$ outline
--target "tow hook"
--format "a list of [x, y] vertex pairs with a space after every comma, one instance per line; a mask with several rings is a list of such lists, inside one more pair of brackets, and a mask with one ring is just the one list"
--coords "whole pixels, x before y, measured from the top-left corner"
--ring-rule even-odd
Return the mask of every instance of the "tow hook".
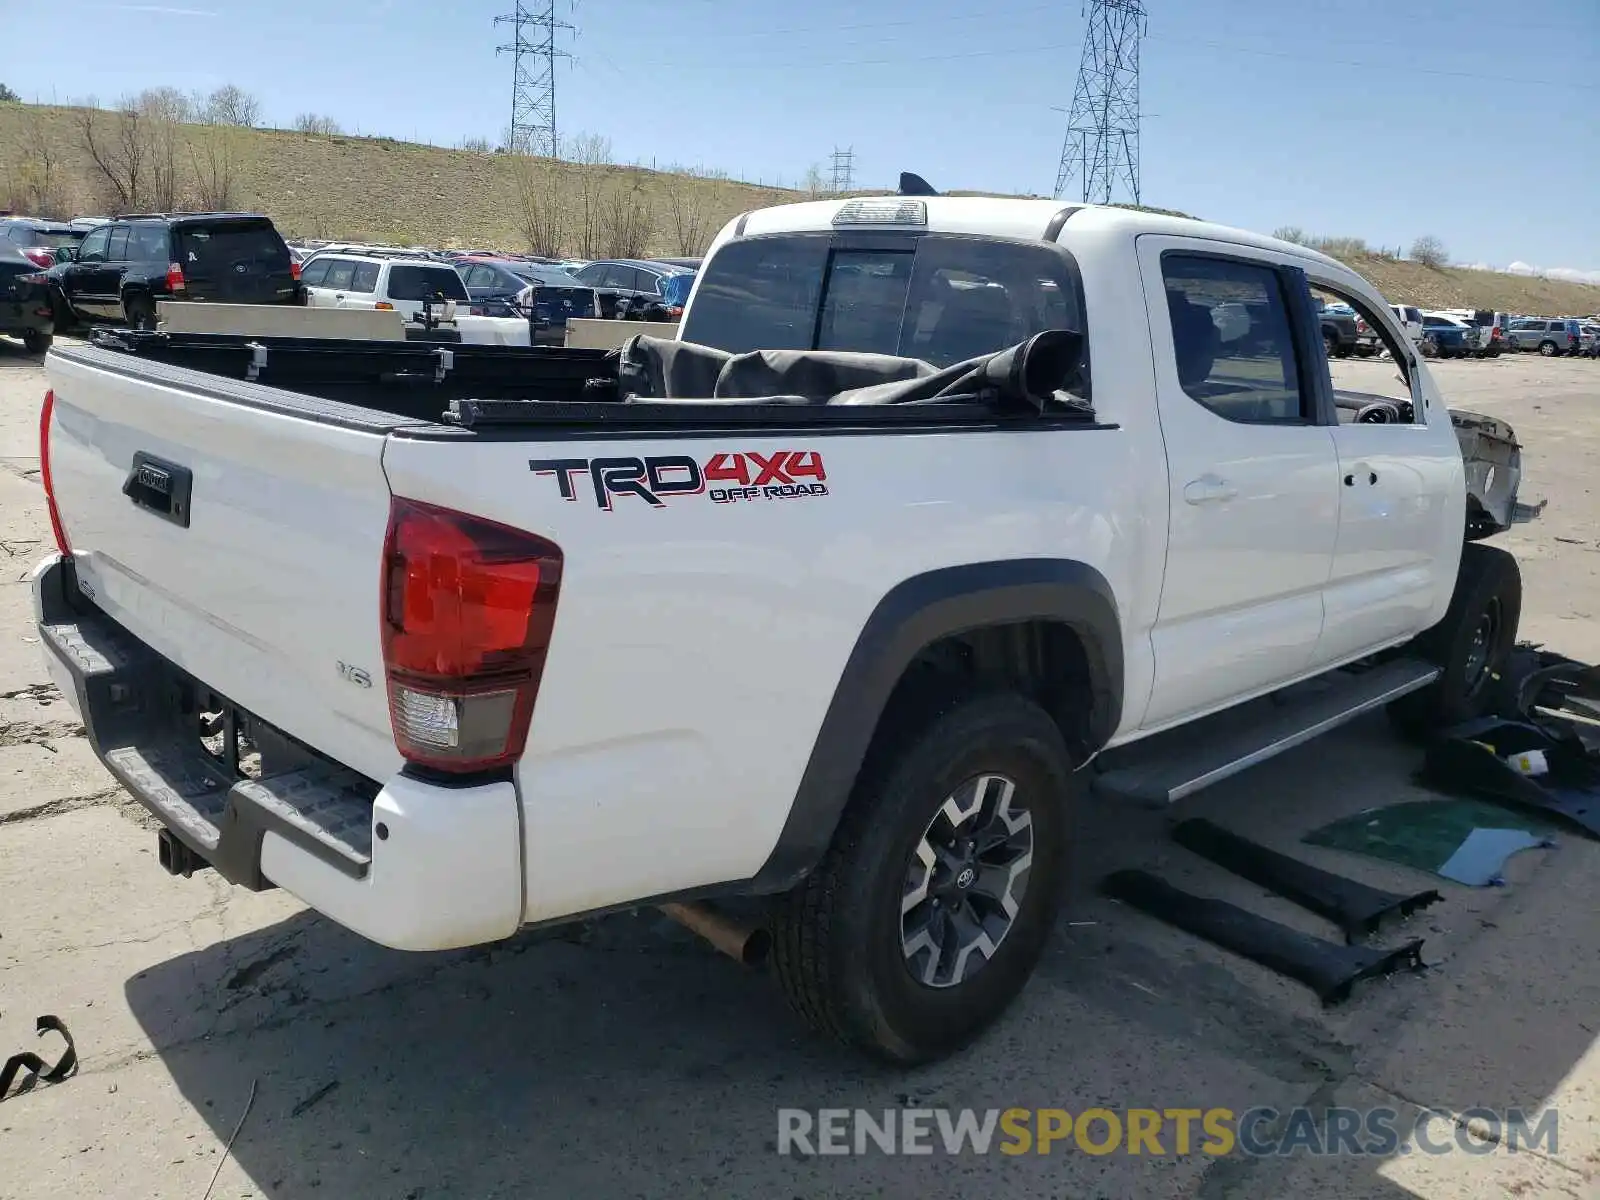
[[163, 829], [158, 834], [158, 863], [170, 875], [190, 878], [195, 872], [207, 869], [211, 864], [177, 838], [168, 830]]

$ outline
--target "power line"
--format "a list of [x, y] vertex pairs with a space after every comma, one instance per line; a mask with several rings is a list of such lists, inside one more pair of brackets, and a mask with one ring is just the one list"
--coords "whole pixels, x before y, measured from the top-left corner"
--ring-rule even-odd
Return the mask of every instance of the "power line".
[[1117, 185], [1122, 183], [1135, 206], [1140, 202], [1140, 42], [1147, 24], [1143, 0], [1090, 0], [1089, 24], [1080, 59], [1080, 66], [1053, 195], [1059, 199], [1074, 175], [1079, 179], [1084, 202], [1111, 203]]
[[512, 26], [513, 40], [496, 48], [496, 54], [511, 53], [514, 59], [512, 107], [506, 147], [512, 152], [555, 157], [559, 149], [556, 119], [556, 59], [570, 57], [569, 53], [556, 49], [558, 31], [574, 29], [572, 25], [557, 18], [557, 0], [516, 0], [515, 12], [494, 18], [495, 27], [505, 24]]

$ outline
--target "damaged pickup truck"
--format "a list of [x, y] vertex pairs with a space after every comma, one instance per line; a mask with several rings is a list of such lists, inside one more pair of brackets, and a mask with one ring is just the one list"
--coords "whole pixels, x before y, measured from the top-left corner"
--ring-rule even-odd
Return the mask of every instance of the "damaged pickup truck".
[[[1480, 540], [1510, 522], [1520, 461], [1509, 429], [1452, 413], [1380, 294], [1344, 265], [1299, 246], [1193, 220], [1044, 201], [927, 196], [802, 203], [742, 215], [719, 233], [690, 297], [678, 343], [634, 338], [619, 353], [120, 332], [48, 356], [40, 456], [57, 547], [32, 578], [46, 661], [109, 769], [161, 822], [160, 861], [176, 875], [210, 867], [244, 888], [280, 887], [368, 939], [417, 950], [464, 946], [615, 909], [660, 904], [698, 928], [729, 931], [726, 897], [765, 911], [775, 974], [801, 1016], [849, 1045], [901, 1064], [941, 1057], [980, 1034], [1021, 990], [1046, 944], [1069, 870], [1076, 797], [1096, 757], [1312, 678], [1328, 681], [1294, 723], [1142, 791], [1170, 800], [1363, 712], [1387, 705], [1407, 729], [1455, 723], [1476, 713], [1517, 635], [1521, 579], [1512, 556]], [[1381, 334], [1401, 379], [1393, 397], [1335, 390], [1309, 288], [1341, 297]]]

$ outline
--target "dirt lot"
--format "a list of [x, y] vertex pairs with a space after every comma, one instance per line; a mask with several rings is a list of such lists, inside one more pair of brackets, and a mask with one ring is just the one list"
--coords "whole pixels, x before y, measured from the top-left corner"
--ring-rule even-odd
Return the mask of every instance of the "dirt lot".
[[[1300, 834], [1344, 813], [1413, 796], [1416, 753], [1393, 740], [1381, 718], [1362, 723], [1219, 786], [1188, 806], [1391, 891], [1439, 885], [1447, 900], [1411, 921], [1406, 933], [1425, 937], [1430, 973], [1366, 985], [1349, 1005], [1323, 1011], [1303, 987], [1090, 895], [1074, 906], [1025, 996], [998, 1030], [956, 1060], [904, 1076], [861, 1065], [802, 1032], [771, 987], [651, 915], [619, 917], [463, 954], [407, 955], [377, 949], [316, 918], [283, 893], [245, 894], [208, 875], [171, 880], [156, 867], [154, 836], [92, 758], [67, 709], [47, 686], [31, 628], [26, 572], [50, 540], [35, 457], [41, 366], [0, 342], [0, 1056], [32, 1045], [35, 1015], [58, 1013], [75, 1034], [83, 1065], [76, 1077], [0, 1106], [0, 1198], [202, 1197], [253, 1090], [254, 1098], [213, 1197], [850, 1196], [1473, 1198], [1600, 1195], [1600, 847], [1573, 835], [1512, 859], [1505, 889], [1467, 889], [1360, 858], [1296, 845]], [[782, 1158], [775, 1153], [778, 1107], [1012, 1106], [1279, 1109], [1302, 1103], [1457, 1115], [1475, 1106], [1560, 1110], [1557, 1152], [1424, 1155], [1288, 1159], [1105, 1155]], [[1581, 658], [1600, 659], [1600, 508], [1591, 494], [1600, 453], [1600, 363], [1514, 359], [1435, 366], [1452, 402], [1507, 417], [1528, 445], [1523, 500], [1549, 499], [1543, 515], [1500, 540], [1521, 559], [1527, 592], [1523, 634]], [[1095, 873], [1138, 862], [1326, 937], [1318, 920], [1184, 858], [1161, 835], [1166, 816], [1089, 803], [1086, 859]], [[1340, 364], [1353, 386], [1371, 382], [1383, 366]]]

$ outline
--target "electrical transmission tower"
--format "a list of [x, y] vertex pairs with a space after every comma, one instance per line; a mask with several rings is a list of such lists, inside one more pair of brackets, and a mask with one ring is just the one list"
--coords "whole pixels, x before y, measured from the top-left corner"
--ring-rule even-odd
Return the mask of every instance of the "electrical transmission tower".
[[1111, 203], [1116, 186], [1121, 183], [1134, 204], [1140, 203], [1140, 111], [1139, 72], [1140, 40], [1148, 30], [1144, 0], [1089, 0], [1089, 22], [1053, 196], [1059, 199], [1074, 176], [1081, 181], [1083, 202]]
[[853, 148], [835, 149], [832, 154], [832, 166], [831, 189], [834, 194], [842, 194], [853, 189]]
[[513, 41], [497, 47], [496, 54], [509, 53], [514, 56], [513, 97], [508, 149], [516, 153], [556, 157], [559, 150], [556, 120], [556, 59], [571, 57], [556, 47], [557, 31], [574, 29], [572, 25], [557, 19], [557, 0], [517, 0], [515, 13], [495, 17], [495, 25], [509, 24], [512, 28]]

